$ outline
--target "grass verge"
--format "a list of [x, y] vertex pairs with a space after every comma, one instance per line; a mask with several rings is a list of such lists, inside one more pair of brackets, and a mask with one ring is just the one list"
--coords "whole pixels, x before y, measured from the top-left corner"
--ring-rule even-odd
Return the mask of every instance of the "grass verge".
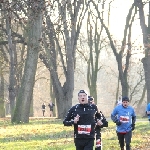
[[[0, 119], [0, 149], [3, 150], [75, 150], [73, 139], [73, 127], [64, 127], [61, 120], [40, 119], [38, 121], [37, 117], [36, 120], [31, 119], [29, 124], [11, 124], [9, 119]], [[147, 121], [140, 119], [141, 120], [136, 123], [136, 128], [134, 132], [133, 131], [132, 146], [132, 150], [150, 150], [150, 144], [149, 146], [150, 140], [149, 136], [150, 132], [150, 125]], [[115, 130], [115, 125], [113, 122], [109, 121], [109, 127], [107, 128], [103, 128], [102, 131], [102, 140], [103, 150], [119, 150], [119, 147], [117, 138]]]

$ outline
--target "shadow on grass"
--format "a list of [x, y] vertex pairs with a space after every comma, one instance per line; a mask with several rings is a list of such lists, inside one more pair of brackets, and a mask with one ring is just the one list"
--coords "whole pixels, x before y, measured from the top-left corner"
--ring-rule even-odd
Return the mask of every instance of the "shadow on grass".
[[41, 140], [46, 140], [50, 139], [55, 140], [64, 139], [62, 138], [66, 139], [69, 138], [73, 138], [73, 131], [68, 131], [62, 130], [64, 131], [56, 132], [47, 133], [45, 134], [46, 133], [42, 134], [32, 134], [34, 133], [30, 134], [20, 134], [17, 136], [11, 136], [13, 135], [2, 138], [0, 138], [0, 142], [4, 142], [2, 143], [7, 142], [22, 141], [33, 141], [31, 140], [35, 141], [39, 140], [43, 141]]

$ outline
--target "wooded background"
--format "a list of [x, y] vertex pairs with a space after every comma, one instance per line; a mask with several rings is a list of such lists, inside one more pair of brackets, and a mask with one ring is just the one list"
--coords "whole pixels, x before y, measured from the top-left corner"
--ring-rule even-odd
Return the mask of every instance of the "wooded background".
[[131, 105], [136, 109], [136, 113], [142, 116], [144, 115], [146, 106], [150, 101], [150, 4], [149, 0], [132, 0], [128, 1], [124, 0], [92, 0], [88, 1], [84, 0], [12, 0], [0, 0], [0, 38], [0, 113], [0, 117], [4, 117], [11, 114], [11, 122], [19, 123], [22, 122], [29, 122], [29, 116], [42, 116], [41, 106], [43, 102], [46, 104], [46, 116], [49, 116], [49, 112], [48, 103], [52, 100], [55, 104], [55, 115], [59, 118], [63, 118], [72, 105], [78, 103], [78, 99], [77, 94], [79, 90], [86, 89], [94, 98], [96, 103], [106, 116], [109, 116], [119, 97], [126, 96], [130, 98]]

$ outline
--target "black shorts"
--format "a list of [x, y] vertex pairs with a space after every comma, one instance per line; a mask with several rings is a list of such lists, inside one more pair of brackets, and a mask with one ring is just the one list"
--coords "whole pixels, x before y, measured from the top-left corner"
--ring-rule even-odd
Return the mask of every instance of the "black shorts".
[[132, 131], [129, 131], [129, 132], [122, 134], [124, 133], [117, 133], [118, 138], [120, 145], [120, 147], [124, 147], [124, 141], [125, 139], [125, 143], [129, 145], [131, 142], [132, 135]]
[[76, 150], [93, 150], [94, 143], [94, 139], [90, 139], [89, 138], [85, 139], [75, 139], [75, 142]]

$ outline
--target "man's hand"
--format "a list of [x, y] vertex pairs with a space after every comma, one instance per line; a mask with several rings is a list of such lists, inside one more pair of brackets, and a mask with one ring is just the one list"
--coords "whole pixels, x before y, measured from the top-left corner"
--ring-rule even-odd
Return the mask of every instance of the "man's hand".
[[132, 130], [132, 132], [135, 128], [135, 124], [131, 124]]
[[117, 126], [120, 126], [122, 123], [118, 120], [115, 122]]
[[99, 126], [103, 125], [102, 121], [98, 119], [97, 120], [97, 125], [99, 125]]
[[78, 124], [77, 123], [79, 120], [80, 115], [79, 117], [78, 113], [76, 117], [74, 117], [74, 124]]

